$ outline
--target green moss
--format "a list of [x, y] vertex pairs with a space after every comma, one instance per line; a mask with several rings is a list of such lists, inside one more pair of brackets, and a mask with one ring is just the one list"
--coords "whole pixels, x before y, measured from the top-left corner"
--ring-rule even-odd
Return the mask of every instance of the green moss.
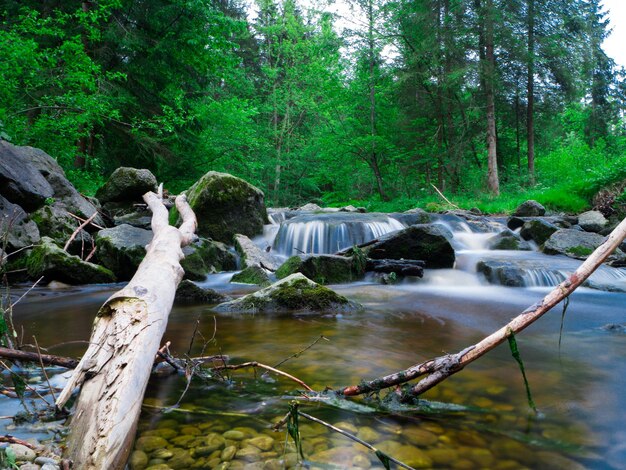
[[262, 268], [255, 266], [246, 268], [239, 273], [233, 275], [230, 282], [249, 284], [264, 286], [267, 286], [271, 283], [267, 274]]
[[103, 283], [115, 282], [115, 275], [109, 270], [101, 266], [82, 261], [79, 257], [70, 255], [54, 244], [50, 238], [44, 237], [41, 245], [36, 246], [31, 252], [26, 261], [26, 267], [28, 275], [32, 278], [36, 278], [43, 276], [49, 279], [53, 279], [72, 284]]
[[573, 247], [567, 248], [566, 252], [574, 256], [579, 257], [586, 257], [590, 255], [594, 250], [590, 248], [581, 246], [577, 246]]
[[315, 310], [324, 310], [330, 308], [335, 305], [344, 305], [349, 302], [346, 298], [323, 286], [310, 284], [306, 279], [300, 279], [282, 286], [270, 294], [270, 298], [276, 302], [280, 307], [294, 310], [298, 309]]
[[294, 273], [298, 272], [300, 267], [302, 263], [302, 259], [298, 256], [292, 256], [285, 261], [278, 269], [275, 274], [276, 274], [277, 279], [282, 279]]

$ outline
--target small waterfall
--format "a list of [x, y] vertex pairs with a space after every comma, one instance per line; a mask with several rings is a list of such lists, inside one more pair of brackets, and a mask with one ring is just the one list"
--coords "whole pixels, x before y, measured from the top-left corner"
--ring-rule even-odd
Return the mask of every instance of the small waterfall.
[[[554, 287], [563, 281], [581, 265], [581, 261], [561, 256], [549, 256], [536, 252], [497, 252], [464, 253], [457, 261], [457, 268], [469, 271], [477, 270], [482, 273], [491, 284], [502, 285], [513, 287]], [[626, 269], [601, 265], [582, 286], [608, 291], [626, 292]]]
[[487, 250], [487, 241], [497, 233], [507, 228], [503, 224], [491, 221], [485, 218], [474, 220], [468, 220], [453, 214], [439, 214], [433, 216], [433, 222], [444, 226], [450, 230], [453, 234], [453, 239], [451, 243], [456, 251], [463, 250]]
[[383, 214], [371, 213], [367, 214], [355, 213], [325, 213], [321, 214], [303, 214], [290, 219], [282, 223], [274, 241], [274, 251], [289, 256], [303, 253], [310, 254], [331, 254], [345, 249], [377, 238], [387, 233], [406, 228], [402, 223]]

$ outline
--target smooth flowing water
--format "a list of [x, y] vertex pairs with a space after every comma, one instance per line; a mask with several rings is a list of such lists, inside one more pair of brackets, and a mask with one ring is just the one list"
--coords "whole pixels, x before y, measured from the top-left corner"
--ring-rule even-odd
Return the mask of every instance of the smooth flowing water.
[[[560, 350], [561, 305], [517, 337], [538, 415], [529, 408], [520, 371], [505, 344], [422, 396], [426, 401], [421, 411], [389, 413], [355, 412], [308, 400], [296, 383], [259, 371], [234, 371], [206, 382], [194, 381], [176, 410], [162, 411], [176, 403], [186, 387], [184, 376], [153, 376], [147, 393], [134, 456], [134, 468], [291, 468], [302, 464], [284, 430], [273, 432], [270, 426], [284, 416], [292, 399], [297, 399], [303, 411], [346, 430], [415, 468], [572, 469], [626, 469], [626, 362], [626, 335], [622, 329], [604, 329], [604, 325], [626, 323], [626, 294], [582, 288], [572, 295], [565, 316]], [[497, 329], [548, 292], [547, 282], [516, 288], [491, 285], [474, 270], [478, 260], [491, 256], [547, 258], [537, 253], [487, 252], [474, 240], [458, 246], [457, 269], [427, 270], [423, 279], [409, 279], [395, 285], [380, 285], [373, 279], [331, 288], [365, 306], [362, 313], [339, 316], [315, 315], [219, 315], [208, 306], [174, 307], [164, 340], [172, 341], [172, 351], [179, 356], [186, 354], [196, 325], [205, 340], [213, 339], [202, 352], [203, 340], [197, 337], [190, 354], [228, 354], [232, 363], [255, 361], [280, 368], [318, 390], [339, 388], [399, 370], [434, 356], [458, 351]], [[69, 342], [88, 339], [92, 320], [100, 304], [118, 286], [92, 286], [61, 291], [38, 288], [15, 308], [15, 321], [44, 345], [67, 343], [50, 350], [55, 354], [79, 355], [85, 346]], [[300, 418], [304, 463], [312, 468], [384, 468], [373, 452], [341, 435]], [[204, 284], [236, 296], [251, 289], [227, 283], [230, 274], [211, 275]], [[576, 267], [574, 261], [551, 257], [564, 272]], [[363, 402], [375, 406], [373, 399]]]

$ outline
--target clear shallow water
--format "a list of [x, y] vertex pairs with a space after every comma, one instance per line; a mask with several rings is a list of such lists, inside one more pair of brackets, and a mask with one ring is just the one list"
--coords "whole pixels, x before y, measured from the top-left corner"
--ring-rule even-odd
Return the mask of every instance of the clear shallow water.
[[[500, 347], [425, 395], [426, 399], [469, 407], [465, 411], [414, 414], [402, 416], [355, 414], [299, 399], [304, 411], [366, 437], [395, 457], [436, 468], [576, 468], [575, 464], [598, 469], [626, 468], [625, 400], [626, 396], [626, 335], [607, 332], [600, 328], [607, 323], [626, 323], [626, 295], [585, 289], [573, 295], [566, 316], [560, 354], [558, 348], [560, 309], [552, 312], [517, 337], [535, 401], [542, 415], [538, 419], [528, 408], [520, 374], [507, 347]], [[230, 354], [232, 363], [254, 360], [273, 366], [309, 345], [322, 335], [327, 338], [280, 367], [317, 389], [337, 388], [405, 368], [426, 358], [461, 349], [483, 337], [544, 295], [548, 289], [519, 289], [484, 285], [469, 275], [451, 271], [434, 271], [423, 281], [387, 286], [364, 283], [334, 287], [341, 293], [364, 304], [364, 313], [342, 316], [218, 316], [207, 306], [174, 308], [164, 340], [172, 341], [172, 350], [180, 355], [185, 354], [197, 319], [205, 339], [215, 334], [216, 342], [208, 346], [206, 354]], [[260, 372], [234, 371], [228, 387], [219, 382], [195, 383], [182, 401], [183, 412], [162, 413], [146, 407], [137, 436], [146, 437], [167, 428], [168, 446], [186, 451], [194, 463], [208, 463], [207, 456], [194, 456], [199, 443], [179, 438], [199, 430], [203, 439], [241, 428], [246, 437], [232, 442], [242, 450], [250, 439], [267, 436], [274, 439], [270, 452], [232, 461], [272, 463], [283, 458], [294, 460], [292, 448], [283, 451], [285, 435], [268, 431], [269, 425], [282, 417], [299, 386], [282, 378], [263, 379]], [[94, 313], [113, 289], [94, 287], [62, 294], [41, 289], [15, 308], [16, 321], [44, 345], [88, 338]], [[348, 468], [380, 467], [373, 453], [315, 424], [304, 423], [307, 459]], [[146, 398], [148, 405], [171, 406], [177, 401], [186, 383], [181, 376], [153, 378]], [[80, 355], [83, 345], [72, 343], [52, 349], [55, 354]], [[191, 354], [201, 353], [198, 343]]]

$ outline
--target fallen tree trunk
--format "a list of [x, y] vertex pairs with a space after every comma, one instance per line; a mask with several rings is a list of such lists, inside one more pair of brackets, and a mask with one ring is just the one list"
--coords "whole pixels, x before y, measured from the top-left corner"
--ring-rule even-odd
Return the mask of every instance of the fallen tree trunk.
[[371, 259], [367, 258], [365, 271], [385, 273], [395, 273], [399, 275], [410, 276], [416, 276], [421, 277], [423, 276], [424, 266], [425, 262], [420, 260], [405, 260], [383, 259]]
[[567, 279], [557, 286], [537, 304], [531, 306], [504, 326], [479, 342], [455, 354], [451, 354], [435, 358], [412, 366], [407, 369], [357, 385], [349, 386], [342, 389], [338, 393], [344, 396], [354, 396], [377, 391], [411, 381], [421, 376], [428, 375], [413, 386], [401, 397], [406, 401], [428, 390], [462, 369], [469, 364], [504, 342], [513, 334], [518, 333], [533, 323], [572, 293], [578, 287], [601, 265], [626, 237], [626, 219], [624, 219], [598, 248]]
[[153, 213], [152, 221], [153, 239], [147, 247], [147, 254], [128, 285], [111, 296], [100, 309], [94, 324], [89, 347], [56, 402], [58, 408], [63, 408], [75, 388], [82, 386], [70, 425], [66, 454], [73, 460], [77, 469], [123, 469], [130, 452], [145, 390], [173, 302], [176, 289], [184, 273], [179, 261], [184, 257], [181, 249], [192, 241], [197, 224], [195, 216], [184, 196], [179, 196], [175, 203], [184, 222], [179, 229], [168, 225], [168, 212], [157, 194], [150, 192], [143, 197]]

